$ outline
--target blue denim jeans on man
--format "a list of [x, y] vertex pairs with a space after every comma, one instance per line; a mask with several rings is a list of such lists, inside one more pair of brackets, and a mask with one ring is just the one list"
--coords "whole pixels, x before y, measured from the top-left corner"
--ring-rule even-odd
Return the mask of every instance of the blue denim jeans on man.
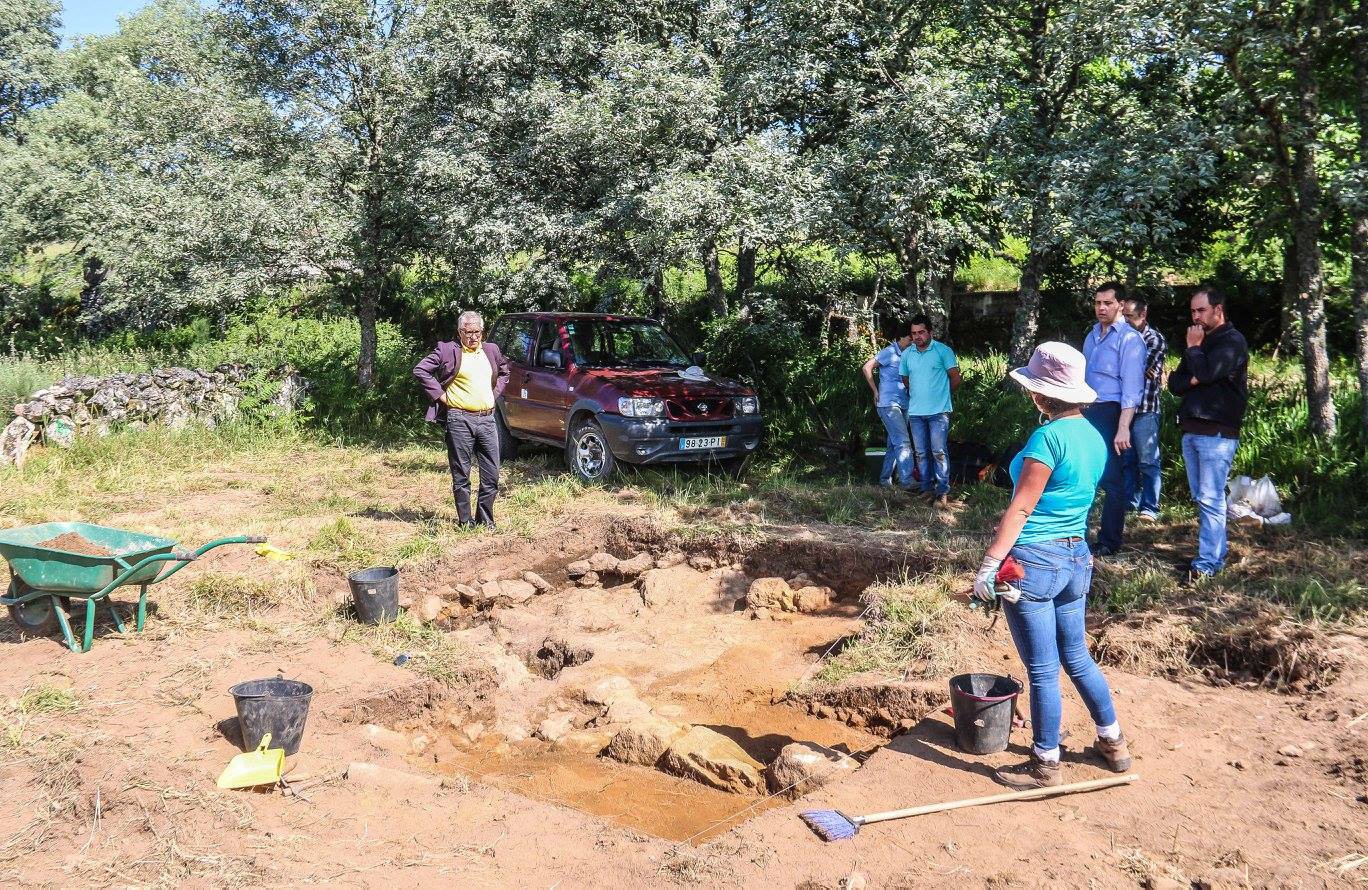
[[1183, 456], [1192, 496], [1198, 507], [1198, 554], [1191, 567], [1198, 574], [1212, 574], [1222, 569], [1228, 552], [1226, 484], [1238, 445], [1238, 440], [1219, 436], [1185, 433], [1182, 438]]
[[907, 418], [901, 406], [895, 404], [887, 407], [876, 407], [877, 412], [887, 431], [887, 441], [885, 457], [880, 474], [880, 485], [893, 485], [893, 474], [896, 468], [899, 484], [905, 488], [911, 488], [913, 484], [913, 462]]
[[1131, 428], [1131, 448], [1122, 455], [1124, 489], [1129, 510], [1158, 514], [1161, 486], [1161, 469], [1159, 443], [1160, 431], [1160, 412], [1146, 412], [1135, 415]]
[[949, 466], [947, 453], [949, 424], [949, 413], [941, 413], [930, 415], [911, 415], [908, 419], [922, 491], [943, 495], [949, 493]]
[[1096, 726], [1108, 726], [1117, 720], [1109, 686], [1089, 652], [1085, 627], [1086, 601], [1093, 571], [1092, 558], [1086, 542], [1057, 540], [1018, 545], [1009, 553], [1024, 568], [1025, 576], [1020, 583], [1021, 597], [1016, 604], [1003, 602], [1003, 609], [1015, 646], [1025, 666], [1030, 686], [1030, 704], [1034, 746], [1037, 752], [1048, 752], [1058, 747], [1062, 707], [1059, 679], [1061, 665], [1079, 692]]
[[1102, 436], [1107, 448], [1107, 463], [1098, 487], [1105, 493], [1099, 530], [1097, 536], [1097, 547], [1107, 551], [1115, 551], [1121, 547], [1126, 508], [1126, 501], [1123, 488], [1122, 461], [1113, 444], [1119, 425], [1121, 409], [1119, 402], [1096, 402], [1084, 409], [1083, 414]]

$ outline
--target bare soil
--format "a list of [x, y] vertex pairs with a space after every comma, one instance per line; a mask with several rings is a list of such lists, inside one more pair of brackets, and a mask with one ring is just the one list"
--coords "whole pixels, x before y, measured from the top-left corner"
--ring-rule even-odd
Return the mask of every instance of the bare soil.
[[[941, 557], [890, 533], [811, 525], [682, 537], [657, 525], [641, 505], [625, 502], [553, 516], [527, 536], [504, 533], [465, 540], [401, 581], [409, 603], [433, 593], [454, 603], [441, 625], [467, 659], [458, 681], [442, 683], [421, 674], [419, 659], [397, 668], [338, 613], [347, 588], [342, 570], [314, 564], [303, 589], [259, 613], [217, 616], [186, 609], [183, 597], [197, 571], [268, 581], [283, 569], [241, 549], [215, 551], [161, 587], [145, 634], [121, 636], [103, 624], [90, 654], [71, 654], [54, 639], [20, 639], [9, 624], [0, 635], [6, 663], [0, 694], [10, 700], [0, 728], [0, 880], [13, 884], [390, 885], [435, 882], [463, 886], [658, 886], [672, 883], [762, 887], [919, 886], [1347, 886], [1365, 880], [1368, 842], [1368, 641], [1360, 631], [1310, 632], [1336, 667], [1316, 684], [1273, 690], [1250, 672], [1297, 668], [1265, 653], [1217, 674], [1192, 668], [1219, 662], [1218, 635], [1147, 634], [1141, 621], [1114, 635], [1107, 669], [1141, 778], [1134, 786], [1099, 793], [961, 811], [866, 827], [851, 841], [824, 845], [796, 817], [801, 809], [834, 808], [857, 814], [998, 792], [990, 770], [1025, 756], [1030, 736], [1017, 729], [1005, 754], [974, 758], [957, 750], [941, 693], [945, 680], [862, 675], [830, 688], [812, 684], [821, 656], [862, 627], [863, 589], [889, 576], [932, 570]], [[611, 677], [625, 677], [656, 714], [723, 733], [763, 764], [791, 741], [814, 742], [856, 755], [859, 770], [798, 800], [737, 795], [604, 757], [585, 690]], [[279, 671], [316, 687], [303, 745], [290, 778], [322, 780], [296, 799], [273, 792], [218, 792], [213, 780], [238, 748], [230, 685]], [[604, 548], [616, 555], [684, 553], [650, 601], [635, 582], [580, 588], [569, 581], [565, 566]], [[827, 610], [757, 621], [738, 608], [752, 578], [800, 573], [837, 592]], [[954, 629], [955, 670], [1022, 673], [1004, 626], [965, 609]], [[532, 570], [555, 588], [518, 604], [457, 609], [455, 587]], [[1066, 781], [1108, 775], [1086, 751], [1092, 729], [1086, 711], [1066, 683]], [[187, 512], [253, 514], [253, 497], [178, 496]], [[307, 517], [282, 519], [266, 530], [281, 546], [296, 547], [322, 523]], [[549, 639], [589, 655], [548, 672], [535, 669]], [[556, 742], [534, 737], [540, 724], [566, 713], [577, 728]], [[44, 708], [34, 690], [69, 689], [75, 706]], [[376, 522], [399, 527], [420, 518], [398, 507]], [[406, 503], [438, 502], [438, 491], [405, 494]], [[358, 761], [382, 768], [378, 773], [342, 775]], [[1227, 640], [1231, 652], [1248, 651], [1249, 634]]]
[[81, 555], [100, 556], [108, 556], [113, 555], [111, 551], [101, 545], [91, 541], [76, 532], [67, 532], [41, 542], [34, 546]]

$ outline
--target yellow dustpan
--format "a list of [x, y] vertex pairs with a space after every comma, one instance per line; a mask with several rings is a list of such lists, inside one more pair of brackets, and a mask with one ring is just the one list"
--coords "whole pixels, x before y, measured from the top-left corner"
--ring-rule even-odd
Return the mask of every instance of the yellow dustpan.
[[217, 780], [217, 787], [221, 789], [242, 788], [277, 783], [282, 775], [285, 758], [284, 748], [268, 749], [272, 734], [266, 733], [255, 751], [238, 754], [233, 758]]

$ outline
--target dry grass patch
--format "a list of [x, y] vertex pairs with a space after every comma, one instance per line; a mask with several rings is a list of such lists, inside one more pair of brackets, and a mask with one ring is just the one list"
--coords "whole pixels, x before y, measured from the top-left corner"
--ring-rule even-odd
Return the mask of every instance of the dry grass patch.
[[904, 579], [874, 585], [867, 589], [862, 598], [867, 604], [866, 627], [825, 663], [815, 678], [817, 682], [831, 684], [854, 674], [876, 672], [905, 679], [940, 677], [954, 661], [958, 648], [952, 626], [961, 620], [963, 607], [950, 596], [962, 580], [955, 574], [939, 574], [915, 580]]

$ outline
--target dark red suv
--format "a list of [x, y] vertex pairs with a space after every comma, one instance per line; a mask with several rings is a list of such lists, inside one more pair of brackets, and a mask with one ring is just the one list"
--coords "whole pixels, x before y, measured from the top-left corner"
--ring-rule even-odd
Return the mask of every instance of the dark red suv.
[[702, 359], [690, 357], [659, 323], [647, 318], [599, 314], [541, 312], [504, 315], [494, 322], [488, 334], [510, 361], [510, 379], [497, 407], [503, 454], [512, 457], [519, 441], [534, 441], [563, 448], [569, 468], [584, 480], [600, 480], [612, 475], [618, 461], [634, 464], [709, 461], [735, 473], [759, 444], [763, 430], [758, 399], [752, 390], [737, 382], [689, 372]]

